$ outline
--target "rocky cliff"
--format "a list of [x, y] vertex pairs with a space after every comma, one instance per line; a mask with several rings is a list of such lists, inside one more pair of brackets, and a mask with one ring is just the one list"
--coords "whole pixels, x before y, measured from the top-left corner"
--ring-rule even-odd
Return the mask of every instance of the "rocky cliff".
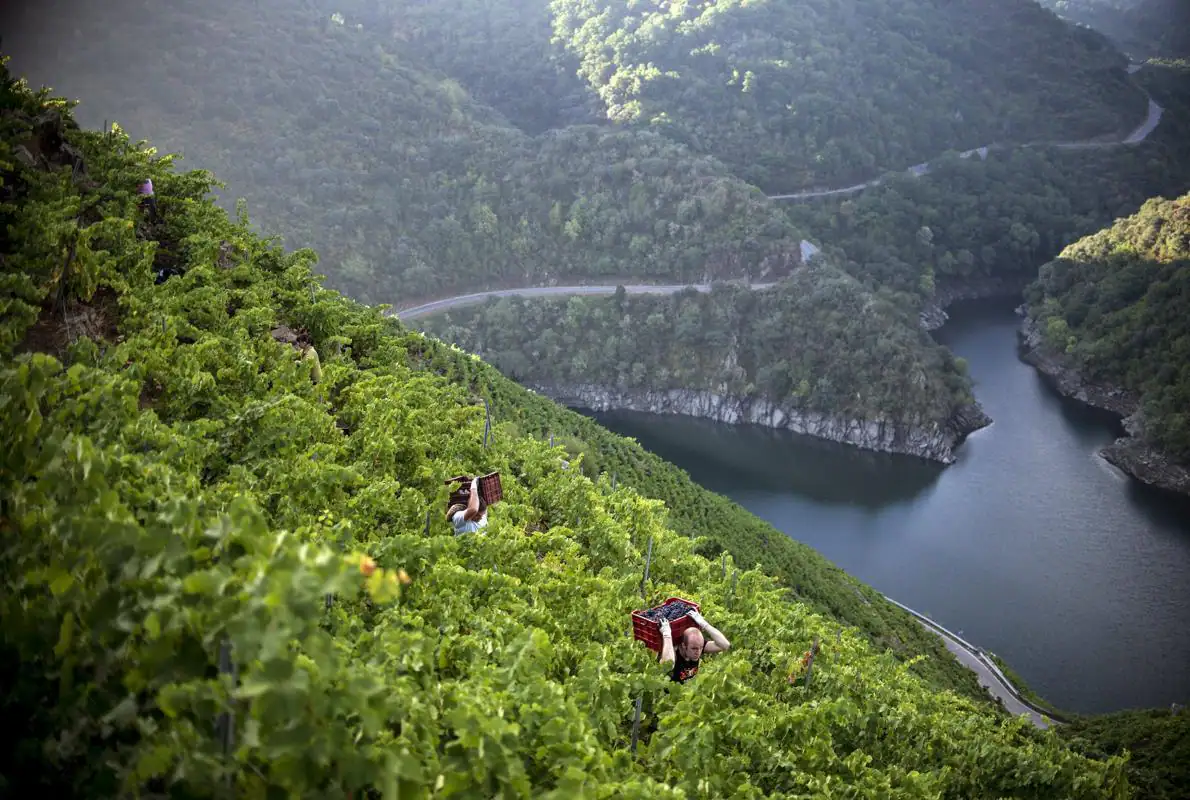
[[974, 300], [999, 297], [1019, 297], [1028, 283], [1032, 278], [1022, 275], [1018, 276], [976, 278], [958, 283], [949, 283], [938, 287], [932, 300], [927, 302], [920, 313], [921, 326], [928, 331], [933, 331], [943, 326], [949, 318], [946, 308], [953, 303], [964, 300]]
[[1078, 373], [1064, 356], [1048, 347], [1035, 320], [1027, 315], [1026, 308], [1022, 306], [1017, 310], [1024, 318], [1020, 333], [1022, 359], [1044, 374], [1060, 393], [1094, 407], [1110, 411], [1121, 416], [1127, 434], [1099, 452], [1105, 460], [1145, 483], [1181, 493], [1190, 494], [1190, 469], [1173, 461], [1162, 452], [1148, 445], [1144, 439], [1144, 420], [1139, 397], [1120, 388], [1087, 381]]
[[954, 449], [972, 432], [990, 424], [991, 420], [977, 405], [959, 409], [945, 422], [883, 419], [859, 420], [837, 415], [785, 407], [764, 398], [741, 398], [694, 390], [671, 390], [657, 391], [613, 388], [590, 385], [550, 386], [537, 385], [529, 388], [567, 405], [599, 411], [628, 410], [662, 414], [679, 414], [710, 419], [731, 424], [753, 424], [800, 433], [876, 451], [913, 455], [949, 464], [955, 460]]

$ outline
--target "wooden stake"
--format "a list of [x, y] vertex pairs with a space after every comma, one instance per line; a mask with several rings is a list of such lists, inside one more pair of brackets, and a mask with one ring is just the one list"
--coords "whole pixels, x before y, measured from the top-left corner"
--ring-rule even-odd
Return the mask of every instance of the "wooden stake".
[[485, 411], [484, 449], [488, 448], [489, 436], [491, 427], [490, 420], [490, 409], [486, 398], [482, 398], [484, 403]]
[[646, 589], [649, 576], [653, 546], [653, 538], [651, 535], [648, 544], [647, 553], [643, 577], [641, 585], [641, 590], [642, 598], [646, 598]]
[[804, 685], [807, 690], [809, 688], [811, 679], [813, 664], [819, 649], [820, 643], [819, 638], [815, 637], [812, 645], [810, 658], [807, 665], [806, 674]]
[[639, 734], [640, 719], [642, 710], [643, 700], [643, 696], [637, 698], [635, 702], [635, 707], [632, 731], [631, 744], [631, 751], [634, 756], [636, 754]]
[[[216, 726], [217, 734], [222, 744], [223, 751], [225, 755], [230, 752], [234, 744], [234, 712], [227, 711], [220, 714]], [[221, 674], [231, 674], [233, 687], [237, 681], [237, 670], [231, 658], [231, 642], [225, 638], [221, 644], [218, 667]]]

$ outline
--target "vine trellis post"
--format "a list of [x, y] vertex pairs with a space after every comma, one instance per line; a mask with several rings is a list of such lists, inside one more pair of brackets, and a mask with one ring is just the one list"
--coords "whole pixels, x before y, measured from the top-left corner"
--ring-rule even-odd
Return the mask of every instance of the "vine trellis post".
[[808, 661], [804, 686], [807, 690], [809, 689], [811, 680], [814, 661], [818, 653], [820, 645], [819, 637], [816, 636], [813, 641], [809, 661]]
[[646, 599], [647, 585], [651, 563], [651, 558], [653, 550], [653, 537], [650, 536], [647, 548], [647, 553], [644, 571], [641, 586], [641, 591], [642, 599]]
[[[234, 731], [235, 719], [233, 711], [229, 710], [220, 714], [216, 723], [216, 733], [221, 743], [224, 756], [230, 753], [234, 744]], [[238, 671], [231, 657], [232, 646], [230, 640], [225, 636], [221, 642], [218, 660], [218, 667], [220, 674], [230, 674], [233, 688], [238, 683]]]
[[490, 415], [490, 408], [486, 398], [481, 398], [483, 402], [485, 410], [484, 448], [487, 449], [489, 441], [489, 437], [491, 428]]
[[631, 752], [634, 756], [637, 751], [637, 747], [639, 739], [639, 735], [640, 719], [642, 711], [643, 701], [643, 695], [636, 697], [634, 705], [634, 715], [631, 742]]

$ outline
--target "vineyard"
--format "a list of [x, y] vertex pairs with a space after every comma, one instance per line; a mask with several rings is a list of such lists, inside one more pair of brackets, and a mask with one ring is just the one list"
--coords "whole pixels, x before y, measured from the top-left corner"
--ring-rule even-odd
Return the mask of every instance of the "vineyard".
[[[0, 493], [3, 710], [16, 740], [0, 754], [0, 795], [53, 797], [1038, 798], [1127, 798], [1123, 759], [1078, 756], [1055, 737], [959, 692], [936, 688], [949, 666], [923, 678], [919, 663], [880, 644], [883, 606], [758, 521], [727, 530], [742, 514], [693, 490], [683, 476], [575, 421], [554, 447], [537, 427], [567, 420], [477, 361], [321, 286], [311, 250], [287, 253], [214, 205], [211, 174], [187, 172], [119, 131], [79, 131], [67, 105], [16, 82], [0, 66], [0, 405]], [[685, 686], [674, 686], [652, 652], [630, 637], [630, 613], [676, 595], [693, 599], [735, 645]], [[453, 537], [442, 514], [450, 476], [500, 472], [504, 494], [483, 535]], [[137, 185], [152, 178], [163, 222], [150, 225], [137, 205]], [[809, 687], [786, 680], [816, 638], [822, 642]], [[643, 696], [652, 716], [635, 751], [631, 748], [633, 703]], [[612, 482], [597, 462], [618, 452], [623, 465]], [[680, 509], [652, 485], [687, 499]], [[645, 551], [651, 552], [649, 581], [641, 588]]]

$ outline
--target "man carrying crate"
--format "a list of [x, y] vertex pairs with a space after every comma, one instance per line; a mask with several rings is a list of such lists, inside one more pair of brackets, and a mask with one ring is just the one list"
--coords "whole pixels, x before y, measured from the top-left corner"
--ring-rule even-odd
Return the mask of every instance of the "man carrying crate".
[[[468, 490], [462, 488], [451, 494], [446, 515], [456, 534], [475, 533], [487, 525], [487, 508], [501, 499], [502, 492], [498, 472], [489, 475], [470, 479]], [[463, 483], [468, 480], [464, 475], [446, 480], [445, 483]]]
[[676, 646], [672, 640], [671, 628], [669, 620], [662, 619], [659, 624], [662, 640], [662, 648], [659, 659], [660, 664], [673, 663], [671, 679], [682, 684], [697, 674], [702, 656], [726, 651], [730, 649], [730, 643], [722, 633], [706, 621], [697, 610], [690, 610], [687, 615], [698, 626], [684, 629]]

